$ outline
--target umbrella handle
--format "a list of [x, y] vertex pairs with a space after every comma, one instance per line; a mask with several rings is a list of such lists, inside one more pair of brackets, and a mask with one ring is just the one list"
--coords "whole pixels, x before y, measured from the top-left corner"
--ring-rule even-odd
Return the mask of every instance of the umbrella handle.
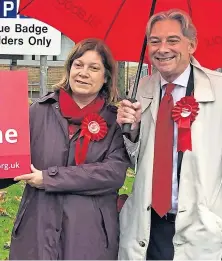
[[[131, 125], [133, 124], [128, 123], [124, 123], [126, 124], [123, 124], [122, 128], [122, 132], [125, 136], [125, 134], [129, 134], [131, 130]], [[134, 100], [133, 98], [129, 98], [128, 100], [133, 103], [134, 103], [137, 101], [134, 97]]]

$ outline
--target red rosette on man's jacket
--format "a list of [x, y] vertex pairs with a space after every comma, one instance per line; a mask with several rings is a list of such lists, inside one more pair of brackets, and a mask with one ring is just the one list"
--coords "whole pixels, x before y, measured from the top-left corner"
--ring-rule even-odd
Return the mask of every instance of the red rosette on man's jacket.
[[[76, 150], [75, 157], [76, 165], [83, 164], [85, 161], [87, 153], [90, 140], [93, 141], [98, 141], [104, 138], [108, 132], [108, 128], [106, 122], [99, 114], [95, 113], [91, 113], [84, 118], [81, 125], [81, 131], [78, 139], [76, 145]], [[83, 137], [83, 142], [81, 147], [80, 140], [81, 137]]]
[[183, 97], [180, 101], [178, 101], [172, 111], [172, 117], [174, 120], [178, 125], [178, 144], [177, 151], [181, 151], [183, 152], [187, 150], [188, 150], [192, 151], [191, 130], [191, 125], [194, 120], [195, 120], [197, 115], [198, 115], [199, 105], [198, 103], [193, 96], [185, 96], [187, 97]]

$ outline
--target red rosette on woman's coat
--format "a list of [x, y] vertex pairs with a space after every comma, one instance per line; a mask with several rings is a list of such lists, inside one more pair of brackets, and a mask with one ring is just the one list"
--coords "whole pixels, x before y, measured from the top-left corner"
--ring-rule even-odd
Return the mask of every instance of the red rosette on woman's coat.
[[[98, 141], [104, 138], [107, 134], [108, 130], [106, 122], [99, 114], [95, 113], [91, 113], [84, 118], [81, 125], [81, 131], [78, 139], [76, 145], [76, 150], [75, 157], [76, 165], [83, 164], [85, 161], [87, 153], [90, 140], [93, 141]], [[81, 147], [80, 140], [81, 136], [83, 138], [82, 146]]]
[[187, 97], [183, 97], [180, 101], [178, 101], [172, 111], [172, 117], [174, 120], [178, 125], [178, 144], [177, 151], [181, 151], [183, 152], [187, 150], [188, 150], [192, 151], [191, 130], [191, 125], [192, 123], [195, 119], [198, 114], [199, 106], [198, 102], [196, 102], [195, 98], [192, 96], [185, 96]]

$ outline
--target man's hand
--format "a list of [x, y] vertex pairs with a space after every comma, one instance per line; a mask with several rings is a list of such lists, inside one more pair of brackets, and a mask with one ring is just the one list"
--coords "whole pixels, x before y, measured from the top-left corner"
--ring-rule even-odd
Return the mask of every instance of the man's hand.
[[122, 126], [122, 124], [128, 123], [132, 124], [131, 130], [134, 130], [139, 128], [139, 124], [141, 120], [141, 104], [138, 102], [133, 103], [128, 100], [125, 100], [121, 101], [119, 106], [118, 109], [117, 117], [117, 121], [120, 126]]
[[26, 181], [26, 183], [33, 187], [35, 187], [39, 189], [44, 189], [43, 180], [43, 176], [42, 171], [41, 171], [37, 169], [32, 165], [31, 164], [31, 169], [32, 173], [28, 174], [21, 175], [14, 178], [15, 181], [22, 181], [20, 180]]

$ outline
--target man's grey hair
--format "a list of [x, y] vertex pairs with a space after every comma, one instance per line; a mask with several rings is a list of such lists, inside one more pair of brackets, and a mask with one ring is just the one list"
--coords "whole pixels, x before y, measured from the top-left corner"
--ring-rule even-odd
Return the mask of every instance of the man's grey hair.
[[176, 9], [171, 9], [171, 10], [163, 12], [158, 13], [152, 16], [149, 21], [147, 27], [147, 36], [148, 40], [151, 33], [152, 28], [156, 22], [166, 20], [174, 20], [178, 21], [181, 25], [182, 34], [186, 37], [192, 41], [196, 41], [197, 39], [197, 32], [195, 27], [189, 15], [186, 13], [180, 10]]

